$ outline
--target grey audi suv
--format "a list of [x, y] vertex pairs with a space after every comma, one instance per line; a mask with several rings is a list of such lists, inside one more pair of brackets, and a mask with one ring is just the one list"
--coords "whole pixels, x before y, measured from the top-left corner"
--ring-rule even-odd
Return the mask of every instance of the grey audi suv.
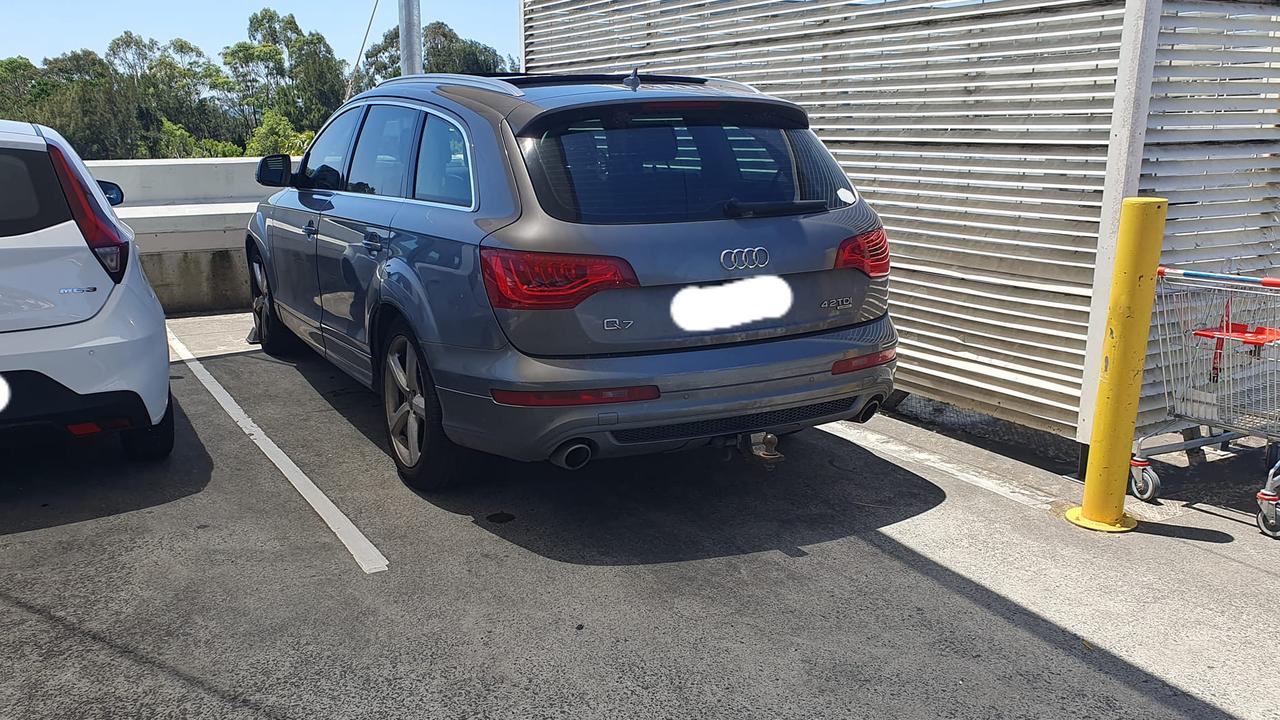
[[628, 75], [417, 75], [390, 80], [344, 104], [321, 130], [296, 169], [287, 155], [266, 156], [258, 167], [258, 182], [281, 189], [259, 205], [246, 238], [257, 342], [270, 354], [285, 351], [299, 339], [381, 396], [392, 457], [408, 485], [437, 490], [458, 477], [468, 449], [575, 469], [596, 458], [672, 451], [709, 445], [746, 447], [772, 459], [776, 436], [836, 419], [868, 419], [892, 391], [897, 337], [887, 313], [889, 251], [882, 225], [811, 130], [803, 109], [729, 80], [634, 74]]

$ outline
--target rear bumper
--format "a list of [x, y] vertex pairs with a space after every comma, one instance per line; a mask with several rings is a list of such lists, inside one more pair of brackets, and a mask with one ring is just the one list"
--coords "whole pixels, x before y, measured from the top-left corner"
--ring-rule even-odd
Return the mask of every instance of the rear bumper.
[[[169, 387], [169, 359], [163, 310], [142, 271], [136, 248], [133, 243], [124, 281], [111, 289], [111, 296], [95, 316], [78, 323], [46, 328], [0, 333], [0, 373], [8, 378], [12, 372], [34, 371], [77, 396], [92, 396], [106, 393], [125, 392], [140, 397], [152, 425], [161, 420], [167, 408]], [[0, 425], [9, 422], [10, 409], [0, 410]]]
[[[887, 315], [873, 322], [824, 334], [771, 342], [668, 354], [555, 360], [524, 356], [508, 348], [497, 353], [458, 353], [453, 347], [434, 354], [432, 368], [440, 395], [446, 433], [457, 444], [520, 460], [543, 460], [568, 440], [586, 440], [595, 447], [597, 458], [673, 451], [706, 445], [743, 432], [764, 430], [783, 432], [859, 415], [869, 400], [886, 398], [893, 390], [894, 363], [836, 376], [829, 371], [836, 360], [873, 353], [896, 345], [896, 334]], [[489, 395], [489, 389], [550, 390], [656, 384], [663, 395], [651, 401], [572, 407], [516, 407], [497, 404]]]
[[51, 430], [65, 433], [70, 424], [94, 423], [104, 430], [150, 427], [153, 423], [147, 407], [139, 393], [123, 390], [84, 394], [77, 393], [39, 372], [25, 370], [2, 373], [12, 393], [10, 403], [0, 414], [0, 435], [8, 435], [16, 431], [29, 430]]

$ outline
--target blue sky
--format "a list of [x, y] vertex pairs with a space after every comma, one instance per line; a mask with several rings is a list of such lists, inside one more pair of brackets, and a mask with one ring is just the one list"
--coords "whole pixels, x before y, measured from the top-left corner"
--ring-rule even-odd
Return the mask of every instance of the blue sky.
[[[208, 3], [177, 0], [4, 0], [4, 22], [0, 24], [0, 56], [25, 55], [38, 64], [43, 58], [86, 47], [103, 54], [108, 42], [126, 30], [164, 42], [178, 36], [193, 42], [215, 59], [222, 48], [245, 38], [249, 14], [268, 6], [283, 14], [293, 13], [305, 31], [318, 30], [326, 36], [339, 57], [350, 63], [356, 57], [374, 0], [214, 0]], [[423, 24], [441, 19], [462, 35], [495, 47], [502, 55], [518, 53], [518, 0], [421, 0]], [[397, 22], [397, 0], [380, 0], [370, 39], [370, 43]]]

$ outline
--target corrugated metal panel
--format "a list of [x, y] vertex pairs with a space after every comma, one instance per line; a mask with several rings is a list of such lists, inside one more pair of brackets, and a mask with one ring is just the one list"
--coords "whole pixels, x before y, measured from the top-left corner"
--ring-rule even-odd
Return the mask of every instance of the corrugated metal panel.
[[893, 310], [902, 335], [900, 383], [908, 390], [1074, 438], [1124, 5], [1124, 0], [923, 0], [803, 1], [749, 0], [526, 0], [524, 7], [525, 64], [529, 72], [627, 71], [638, 65], [647, 71], [711, 75], [739, 80], [802, 105], [810, 112], [813, 126], [885, 222], [894, 245]]
[[[1280, 260], [1276, 253], [1280, 237], [1280, 105], [1280, 5], [1229, 0], [1165, 0], [1141, 178], [1141, 193], [1166, 197], [1171, 201], [1163, 258], [1165, 264], [1204, 270], [1276, 275]], [[1165, 414], [1157, 345], [1152, 342], [1142, 403], [1141, 426], [1159, 421]]]

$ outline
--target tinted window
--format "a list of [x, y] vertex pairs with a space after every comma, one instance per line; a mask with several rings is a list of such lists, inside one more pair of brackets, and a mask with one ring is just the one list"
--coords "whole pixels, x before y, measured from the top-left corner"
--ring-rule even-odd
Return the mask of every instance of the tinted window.
[[725, 138], [738, 170], [738, 177], [748, 181], [754, 180], [764, 183], [788, 183], [792, 181], [792, 171], [789, 152], [783, 132], [776, 129], [756, 128], [741, 128], [733, 126], [724, 126]]
[[414, 150], [418, 122], [424, 113], [405, 107], [375, 105], [370, 108], [363, 125], [353, 158], [347, 190], [354, 192], [394, 197], [406, 197], [408, 193], [409, 170]]
[[695, 221], [725, 218], [725, 206], [731, 199], [740, 202], [783, 202], [824, 200], [830, 209], [848, 204], [836, 196], [837, 189], [850, 187], [847, 179], [818, 139], [808, 129], [728, 122], [724, 112], [698, 110], [653, 111], [642, 106], [640, 111], [600, 113], [600, 117], [581, 117], [543, 127], [537, 136], [522, 139], [522, 146], [540, 203], [553, 216], [569, 221], [604, 224]]
[[417, 199], [469, 207], [472, 203], [472, 195], [469, 154], [465, 136], [455, 125], [435, 115], [428, 115], [419, 153], [414, 195]]
[[71, 220], [69, 209], [47, 153], [39, 151], [10, 149], [0, 149], [0, 236], [12, 236], [30, 233]]
[[360, 108], [354, 108], [345, 112], [334, 120], [314, 141], [308, 153], [303, 173], [305, 186], [316, 189], [339, 190], [344, 187], [343, 173], [346, 163], [347, 157], [360, 115]]

